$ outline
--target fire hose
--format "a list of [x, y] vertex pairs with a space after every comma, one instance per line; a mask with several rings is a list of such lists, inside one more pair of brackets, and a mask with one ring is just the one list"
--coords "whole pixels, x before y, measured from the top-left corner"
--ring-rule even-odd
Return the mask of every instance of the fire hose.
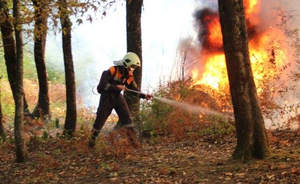
[[[145, 94], [139, 91], [134, 90], [126, 88], [126, 91], [132, 92], [137, 94], [141, 94], [145, 95]], [[150, 96], [150, 98], [155, 98], [155, 97], [151, 95], [147, 95], [145, 96]]]
[[[232, 120], [234, 119], [232, 115], [226, 115], [224, 114], [211, 109], [203, 108], [205, 107], [197, 106], [193, 105], [182, 102], [179, 102], [174, 100], [166, 99], [168, 98], [157, 97], [150, 95], [151, 97], [155, 99], [168, 104], [174, 106], [178, 107], [185, 111], [192, 113], [199, 114], [209, 114], [218, 116], [222, 117], [226, 119], [230, 119]], [[126, 88], [125, 90], [131, 92], [138, 94], [144, 94], [142, 92]]]
[[[139, 91], [134, 90], [127, 88], [126, 87], [126, 91], [132, 92], [138, 94], [145, 94]], [[96, 95], [99, 95], [99, 93], [94, 92], [94, 88], [95, 90], [96, 88], [95, 86], [92, 90], [92, 93]], [[151, 95], [150, 94], [151, 98], [155, 98], [155, 97]]]
[[134, 90], [132, 90], [128, 88], [126, 88], [126, 91], [128, 91], [138, 94], [144, 94], [142, 92]]

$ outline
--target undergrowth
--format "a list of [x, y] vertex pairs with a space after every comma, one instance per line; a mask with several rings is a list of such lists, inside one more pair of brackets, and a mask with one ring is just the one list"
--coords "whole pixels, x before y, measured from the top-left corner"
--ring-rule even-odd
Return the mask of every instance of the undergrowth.
[[[140, 114], [140, 122], [135, 123], [135, 125], [142, 136], [150, 138], [154, 142], [158, 142], [160, 137], [167, 137], [174, 141], [178, 141], [186, 139], [195, 139], [200, 136], [209, 135], [215, 139], [224, 135], [233, 134], [235, 129], [232, 121], [227, 119], [205, 114], [195, 114], [184, 111], [180, 108], [169, 105], [154, 98], [151, 102], [143, 103]], [[220, 107], [215, 99], [198, 86], [191, 85], [191, 79], [186, 81], [179, 81], [170, 83], [165, 86], [160, 86], [158, 90], [153, 93], [154, 97], [161, 97], [181, 102], [185, 102], [189, 104], [198, 105], [209, 109], [220, 110]]]

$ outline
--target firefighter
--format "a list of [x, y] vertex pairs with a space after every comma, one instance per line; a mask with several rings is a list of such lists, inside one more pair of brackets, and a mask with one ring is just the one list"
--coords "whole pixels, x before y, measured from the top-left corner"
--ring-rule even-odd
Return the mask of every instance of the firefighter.
[[[137, 139], [136, 139], [132, 123], [132, 120], [128, 106], [121, 92], [126, 90], [127, 88], [132, 90], [139, 91], [136, 83], [134, 80], [133, 72], [136, 67], [140, 67], [140, 59], [136, 54], [132, 52], [128, 52], [121, 61], [114, 61], [115, 66], [110, 67], [109, 69], [103, 72], [98, 85], [97, 90], [101, 95], [96, 117], [91, 134], [89, 145], [91, 148], [95, 146], [95, 141], [103, 126], [114, 108], [122, 124], [122, 128], [125, 128], [130, 139], [133, 145], [137, 147]], [[149, 100], [153, 97], [148, 94], [140, 93], [136, 95], [140, 98]]]

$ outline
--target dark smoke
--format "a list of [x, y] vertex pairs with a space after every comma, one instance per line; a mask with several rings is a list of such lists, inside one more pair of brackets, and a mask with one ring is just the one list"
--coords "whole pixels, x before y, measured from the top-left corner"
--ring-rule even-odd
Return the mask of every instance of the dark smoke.
[[[217, 30], [212, 30], [208, 27], [212, 22], [217, 20], [219, 23], [219, 12], [209, 8], [203, 8], [205, 9], [200, 9], [196, 11], [195, 10], [194, 16], [196, 24], [196, 28], [198, 31], [198, 40], [201, 44], [202, 48], [203, 49], [212, 53], [218, 53], [223, 52], [223, 44], [217, 44], [212, 42], [208, 39], [210, 34]], [[257, 32], [256, 26], [251, 23], [251, 20], [247, 19], [246, 22], [247, 29], [248, 33], [248, 36], [249, 40], [254, 39], [259, 35], [258, 30]], [[217, 34], [222, 34], [221, 32]]]
[[197, 28], [198, 32], [198, 40], [201, 44], [203, 49], [205, 50], [209, 50], [211, 52], [223, 52], [223, 45], [217, 45], [213, 43], [208, 39], [210, 34], [211, 34], [211, 31], [216, 31], [214, 30], [210, 30], [208, 26], [211, 22], [217, 19], [219, 20], [219, 13], [214, 11], [213, 10], [208, 8], [203, 8], [205, 9], [202, 9], [195, 11], [194, 15]]

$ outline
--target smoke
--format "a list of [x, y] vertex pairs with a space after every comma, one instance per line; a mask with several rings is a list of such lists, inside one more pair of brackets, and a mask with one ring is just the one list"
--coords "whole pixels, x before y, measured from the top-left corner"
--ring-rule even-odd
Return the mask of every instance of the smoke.
[[[248, 39], [255, 51], [251, 56], [263, 62], [260, 67], [262, 71], [275, 70], [279, 75], [271, 81], [268, 81], [270, 86], [269, 93], [272, 93], [272, 100], [281, 106], [279, 111], [270, 112], [269, 117], [274, 125], [275, 120], [280, 125], [298, 114], [300, 103], [300, 90], [297, 84], [300, 77], [299, 65], [300, 61], [300, 38], [298, 30], [300, 25], [300, 14], [298, 9], [300, 6], [300, 1], [294, 0], [291, 1], [277, 0], [268, 1], [258, 0], [254, 8], [252, 3], [256, 1], [244, 0], [244, 4], [246, 12], [246, 23], [248, 34]], [[182, 39], [181, 43], [179, 44], [181, 48], [180, 52], [182, 58], [196, 58], [196, 60], [187, 72], [191, 76], [196, 68], [198, 74], [196, 79], [200, 79], [205, 69], [209, 57], [213, 55], [223, 54], [223, 49], [221, 29], [219, 23], [218, 5], [216, 0], [205, 4], [206, 1], [200, 1], [204, 5], [195, 9], [193, 14], [194, 20], [194, 27], [197, 32], [197, 36], [194, 41], [187, 42], [186, 39]], [[262, 58], [256, 58], [255, 52], [260, 52], [263, 51], [267, 54]], [[247, 11], [250, 8], [253, 8], [250, 15]], [[188, 50], [182, 52], [184, 45]], [[268, 37], [268, 42], [263, 40]], [[281, 110], [287, 114], [282, 114], [280, 111]], [[193, 42], [198, 44], [189, 44]], [[272, 69], [267, 67], [273, 67]]]
[[194, 16], [195, 20], [196, 30], [198, 30], [198, 40], [201, 44], [202, 45], [202, 49], [208, 50], [211, 52], [222, 52], [223, 50], [223, 46], [221, 42], [217, 43], [210, 39], [210, 37], [218, 31], [221, 31], [212, 29], [213, 28], [208, 26], [211, 25], [215, 25], [219, 24], [219, 13], [214, 10], [207, 8], [203, 8], [205, 9], [200, 9], [195, 11]]
[[[142, 47], [143, 53], [142, 60], [143, 75], [141, 91], [147, 91], [156, 88], [162, 83], [169, 81], [169, 77], [173, 79], [172, 70], [176, 56], [177, 45], [180, 38], [194, 33], [193, 26], [193, 20], [191, 14], [193, 10], [199, 3], [194, 0], [175, 0], [171, 1], [167, 0], [148, 0], [144, 2], [142, 17]], [[107, 69], [113, 65], [113, 61], [122, 58], [126, 51], [126, 8], [124, 2], [118, 2], [118, 7], [102, 19], [95, 19], [92, 24], [85, 24], [78, 27], [74, 30], [72, 42], [76, 42], [73, 47], [74, 53], [74, 62], [79, 61], [76, 63], [75, 69], [77, 84], [77, 92], [84, 105], [88, 107], [97, 108], [100, 95], [96, 95], [91, 91], [98, 84], [102, 71]]]
[[283, 48], [286, 50], [286, 59], [279, 68], [280, 78], [274, 80], [272, 84], [277, 91], [274, 94], [273, 101], [280, 105], [280, 109], [269, 114], [267, 124], [270, 128], [274, 127], [276, 128], [288, 125], [291, 128], [298, 128], [297, 116], [299, 116], [299, 112], [300, 96], [299, 97], [300, 88], [298, 87], [299, 79], [299, 60], [300, 58], [299, 51], [299, 34], [297, 31], [300, 25], [299, 12], [300, 2], [296, 0], [287, 1], [279, 0], [273, 0], [272, 3], [261, 1], [261, 10], [259, 14], [260, 20], [259, 29], [263, 31], [269, 29], [276, 29], [284, 36], [274, 35], [274, 40], [281, 44], [279, 48], [273, 47], [273, 60], [275, 64]]
[[[251, 17], [246, 17], [247, 30], [249, 39], [250, 40], [259, 42], [260, 35], [268, 29], [278, 27], [284, 21], [286, 21], [287, 26], [291, 29], [299, 28], [300, 22], [300, 16], [297, 7], [300, 7], [300, 2], [296, 0], [289, 1], [279, 0], [273, 0], [271, 4], [269, 1], [261, 1], [263, 0], [257, 2], [260, 3], [256, 8], [257, 13], [252, 14]], [[203, 53], [207, 52], [212, 53], [217, 52], [223, 52], [223, 44], [220, 42], [215, 42], [210, 38], [215, 35], [221, 33], [220, 29], [212, 29], [211, 25], [219, 24], [219, 20], [218, 5], [217, 0], [212, 1], [208, 2], [206, 1], [200, 0], [203, 4], [195, 9], [193, 14], [195, 23], [194, 24], [195, 29], [198, 33], [197, 40], [200, 44], [198, 46]], [[248, 9], [249, 3], [250, 0], [245, 0], [244, 3], [245, 9]], [[280, 17], [279, 14], [283, 15], [285, 17]], [[217, 28], [217, 26], [213, 27]]]
[[282, 11], [289, 15], [291, 19], [288, 24], [290, 28], [294, 29], [295, 28], [299, 28], [300, 18], [299, 8], [300, 6], [300, 1], [296, 0], [291, 0], [287, 1], [283, 0], [272, 0], [272, 3], [271, 3], [267, 1], [261, 1], [261, 7], [260, 16], [262, 20], [263, 24], [272, 25], [277, 24], [281, 21], [277, 16], [278, 15], [278, 11]]

